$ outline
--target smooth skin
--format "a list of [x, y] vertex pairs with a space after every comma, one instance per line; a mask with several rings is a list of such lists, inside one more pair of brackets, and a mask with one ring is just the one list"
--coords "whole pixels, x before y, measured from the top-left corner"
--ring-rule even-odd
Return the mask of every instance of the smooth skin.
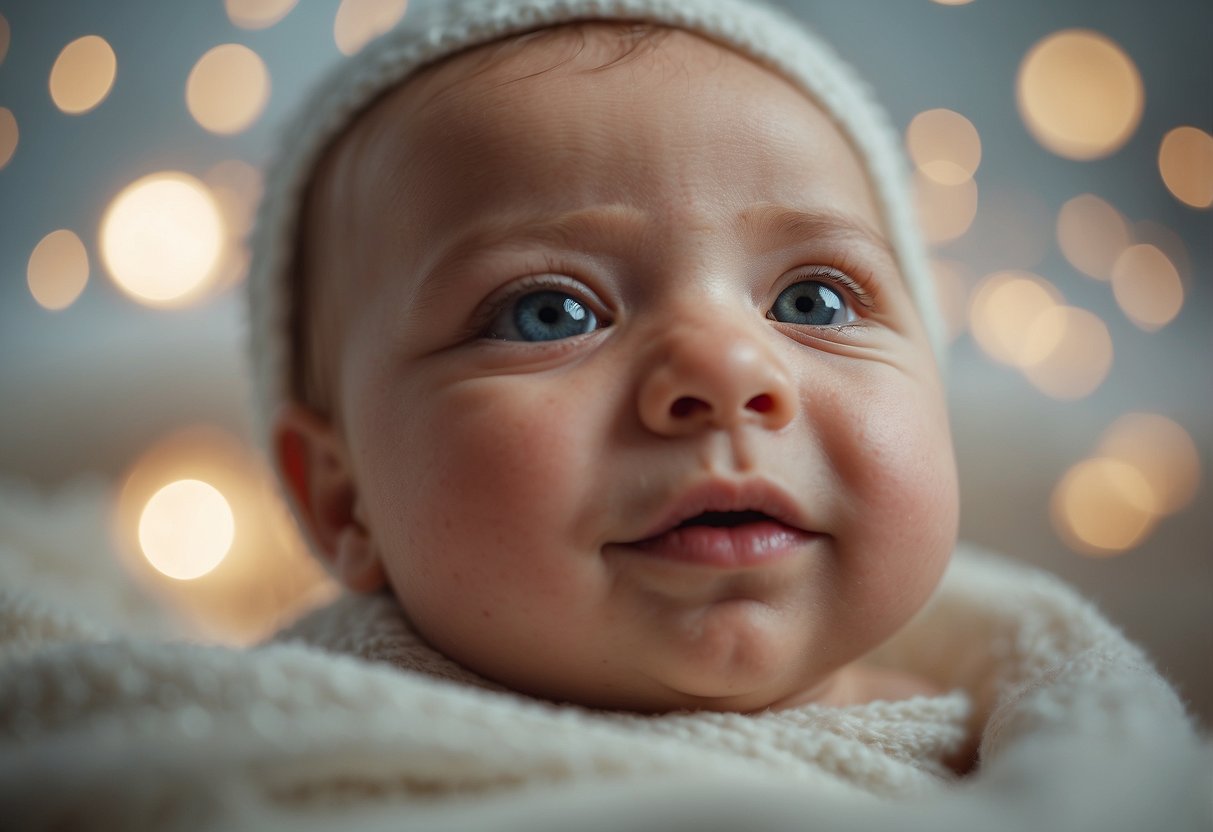
[[[689, 34], [671, 31], [650, 49], [608, 66], [619, 51], [619, 27], [589, 26], [580, 45], [572, 35], [548, 37], [488, 62], [480, 49], [430, 68], [376, 104], [331, 150], [313, 187], [305, 253], [322, 307], [313, 316], [313, 355], [326, 363], [327, 406], [286, 405], [276, 419], [277, 460], [315, 545], [347, 586], [366, 592], [389, 585], [419, 633], [448, 657], [489, 678], [534, 696], [604, 708], [753, 711], [816, 702], [845, 704], [934, 692], [928, 681], [870, 668], [859, 661], [911, 619], [937, 586], [955, 541], [959, 500], [945, 404], [931, 346], [881, 231], [880, 218], [856, 154], [819, 108], [784, 80], [743, 58]], [[729, 567], [659, 557], [637, 543], [702, 496], [780, 505], [795, 541], [770, 560]], [[572, 301], [568, 337], [529, 341], [517, 322], [534, 323], [537, 291]], [[801, 283], [817, 298], [823, 285], [842, 304], [827, 324], [785, 319], [778, 301]]]

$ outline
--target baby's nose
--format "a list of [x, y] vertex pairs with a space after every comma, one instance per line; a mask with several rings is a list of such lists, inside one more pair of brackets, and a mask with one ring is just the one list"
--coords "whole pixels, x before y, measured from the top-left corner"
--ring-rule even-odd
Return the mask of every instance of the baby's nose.
[[794, 415], [795, 391], [790, 374], [762, 333], [749, 331], [746, 326], [697, 326], [688, 324], [664, 334], [659, 348], [650, 354], [654, 359], [645, 369], [638, 402], [641, 421], [651, 431], [660, 435], [681, 436], [707, 429], [728, 429], [747, 423], [771, 430], [778, 430], [790, 422]]

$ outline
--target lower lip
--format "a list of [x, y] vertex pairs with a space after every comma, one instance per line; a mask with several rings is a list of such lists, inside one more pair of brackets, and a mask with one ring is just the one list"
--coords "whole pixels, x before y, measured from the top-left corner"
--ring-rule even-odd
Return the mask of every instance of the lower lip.
[[668, 560], [721, 568], [747, 568], [770, 564], [800, 551], [815, 535], [771, 520], [729, 527], [691, 526], [672, 530], [661, 535], [634, 543], [633, 547], [646, 555]]

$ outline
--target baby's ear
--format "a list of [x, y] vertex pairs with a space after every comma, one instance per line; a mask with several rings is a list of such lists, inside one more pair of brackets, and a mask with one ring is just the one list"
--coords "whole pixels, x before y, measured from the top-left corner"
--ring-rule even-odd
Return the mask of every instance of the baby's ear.
[[272, 422], [272, 446], [274, 463], [313, 546], [337, 579], [349, 589], [360, 592], [373, 592], [386, 583], [384, 570], [359, 505], [359, 496], [343, 438], [328, 420], [301, 404], [290, 402], [280, 406]]

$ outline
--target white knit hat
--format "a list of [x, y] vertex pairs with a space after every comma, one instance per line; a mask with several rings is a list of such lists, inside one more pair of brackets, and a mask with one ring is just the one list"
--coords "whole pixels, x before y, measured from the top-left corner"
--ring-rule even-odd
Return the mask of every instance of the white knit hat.
[[413, 0], [402, 24], [338, 66], [308, 98], [297, 119], [289, 125], [280, 153], [267, 175], [266, 189], [257, 220], [248, 285], [250, 340], [258, 437], [265, 443], [275, 406], [292, 398], [292, 261], [301, 205], [312, 171], [328, 144], [381, 94], [421, 68], [460, 51], [514, 35], [575, 21], [608, 20], [654, 23], [692, 32], [740, 53], [793, 82], [821, 107], [853, 145], [871, 180], [886, 231], [902, 273], [939, 357], [943, 357], [943, 327], [937, 308], [927, 252], [915, 222], [899, 137], [868, 88], [826, 43], [783, 12], [755, 3], [737, 0]]

